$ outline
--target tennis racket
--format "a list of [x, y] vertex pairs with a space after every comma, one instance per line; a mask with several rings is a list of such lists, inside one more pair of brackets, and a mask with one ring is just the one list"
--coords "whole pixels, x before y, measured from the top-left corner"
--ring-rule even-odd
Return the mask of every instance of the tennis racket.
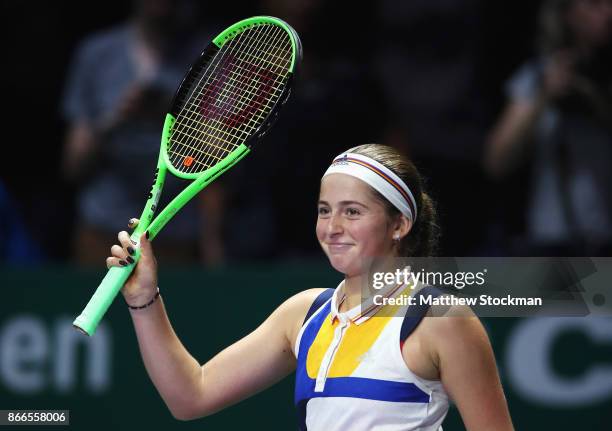
[[[161, 147], [152, 187], [138, 225], [130, 237], [134, 245], [138, 245], [141, 235], [147, 230], [150, 239], [154, 238], [176, 213], [201, 190], [243, 158], [274, 123], [280, 108], [288, 99], [295, 70], [301, 59], [301, 43], [297, 34], [287, 23], [274, 17], [258, 16], [243, 20], [225, 29], [211, 42], [186, 74], [175, 95], [165, 119], [161, 141]], [[134, 268], [135, 264], [124, 267], [112, 267], [108, 272], [82, 312], [72, 324], [87, 335], [92, 335], [102, 318]], [[180, 178], [193, 181], [154, 218], [167, 172]], [[136, 246], [135, 261], [141, 256]]]

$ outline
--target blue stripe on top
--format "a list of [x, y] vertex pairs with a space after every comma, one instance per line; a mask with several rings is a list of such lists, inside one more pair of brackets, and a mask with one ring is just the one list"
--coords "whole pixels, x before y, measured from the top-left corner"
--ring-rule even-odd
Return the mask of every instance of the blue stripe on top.
[[302, 400], [309, 397], [308, 395], [314, 392], [314, 380], [309, 378], [306, 368], [306, 361], [308, 352], [318, 332], [325, 320], [329, 316], [331, 309], [331, 297], [313, 318], [310, 321], [303, 331], [299, 346], [296, 369], [295, 402], [297, 404]]
[[308, 398], [327, 397], [343, 397], [358, 398], [382, 401], [399, 402], [428, 403], [430, 400], [430, 396], [412, 383], [381, 380], [375, 379], [356, 377], [338, 377], [334, 378], [327, 378], [323, 392], [314, 392], [314, 380], [312, 380], [313, 391]]
[[311, 305], [304, 319], [303, 326], [307, 322], [310, 317], [326, 302], [334, 295], [335, 289], [329, 288], [319, 294], [315, 299]]
[[297, 359], [295, 393], [295, 402], [297, 410], [298, 422], [298, 429], [302, 431], [307, 430], [306, 423], [306, 406], [310, 397], [308, 395], [314, 392], [314, 381], [308, 377], [306, 366], [306, 360], [308, 351], [325, 319], [329, 315], [331, 308], [331, 296], [316, 315], [312, 319], [304, 329], [300, 342]]

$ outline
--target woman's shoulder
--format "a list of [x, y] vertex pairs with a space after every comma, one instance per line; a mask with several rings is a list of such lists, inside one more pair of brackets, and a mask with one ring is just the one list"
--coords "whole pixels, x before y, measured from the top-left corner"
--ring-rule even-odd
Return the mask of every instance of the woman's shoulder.
[[285, 308], [287, 312], [293, 316], [299, 321], [303, 322], [306, 315], [311, 306], [319, 295], [328, 289], [322, 288], [312, 288], [297, 293], [286, 300], [281, 306]]
[[283, 316], [283, 325], [287, 331], [287, 336], [293, 351], [295, 342], [308, 312], [313, 303], [319, 295], [328, 289], [318, 288], [312, 288], [300, 292], [290, 297], [280, 305], [277, 311]]
[[487, 343], [488, 339], [486, 332], [479, 318], [469, 306], [465, 305], [432, 305], [421, 323], [421, 333], [427, 340], [431, 340], [431, 349], [439, 354], [443, 351], [452, 352], [467, 345]]

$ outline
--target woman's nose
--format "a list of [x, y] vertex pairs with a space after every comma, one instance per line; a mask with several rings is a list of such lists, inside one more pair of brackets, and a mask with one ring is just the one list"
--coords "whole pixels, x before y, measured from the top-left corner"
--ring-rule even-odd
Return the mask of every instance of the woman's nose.
[[329, 220], [328, 229], [328, 234], [331, 235], [335, 234], [342, 233], [343, 229], [343, 221], [340, 215], [338, 214], [332, 214], [332, 215]]

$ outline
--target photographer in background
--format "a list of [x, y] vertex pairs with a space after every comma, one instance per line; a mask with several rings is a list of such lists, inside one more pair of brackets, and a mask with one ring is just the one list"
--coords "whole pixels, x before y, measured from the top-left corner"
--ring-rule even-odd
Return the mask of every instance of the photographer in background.
[[[115, 236], [114, 232], [136, 214], [153, 181], [150, 174], [157, 161], [161, 131], [166, 110], [187, 66], [200, 53], [204, 38], [194, 36], [194, 4], [189, 1], [169, 0], [139, 1], [134, 2], [134, 12], [128, 22], [87, 38], [78, 48], [67, 84], [62, 108], [69, 125], [65, 149], [63, 170], [66, 177], [78, 186], [77, 215], [74, 255], [80, 264], [97, 264], [102, 256], [108, 254], [108, 244]], [[199, 255], [214, 262], [219, 254], [219, 240], [216, 235], [214, 210], [205, 199], [213, 195], [215, 187], [211, 187], [201, 199], [186, 207], [157, 242], [161, 259], [182, 262], [193, 260]], [[168, 183], [166, 187], [172, 197], [179, 189]], [[200, 242], [193, 232], [199, 232], [208, 239]]]
[[612, 0], [546, 0], [542, 8], [540, 26], [540, 56], [522, 66], [512, 77], [507, 86], [508, 103], [489, 138], [484, 165], [492, 177], [499, 179], [515, 171], [522, 161], [531, 159], [532, 177], [526, 214], [527, 238], [515, 252], [539, 255], [603, 255], [610, 252], [612, 241], [612, 112], [612, 43]]

